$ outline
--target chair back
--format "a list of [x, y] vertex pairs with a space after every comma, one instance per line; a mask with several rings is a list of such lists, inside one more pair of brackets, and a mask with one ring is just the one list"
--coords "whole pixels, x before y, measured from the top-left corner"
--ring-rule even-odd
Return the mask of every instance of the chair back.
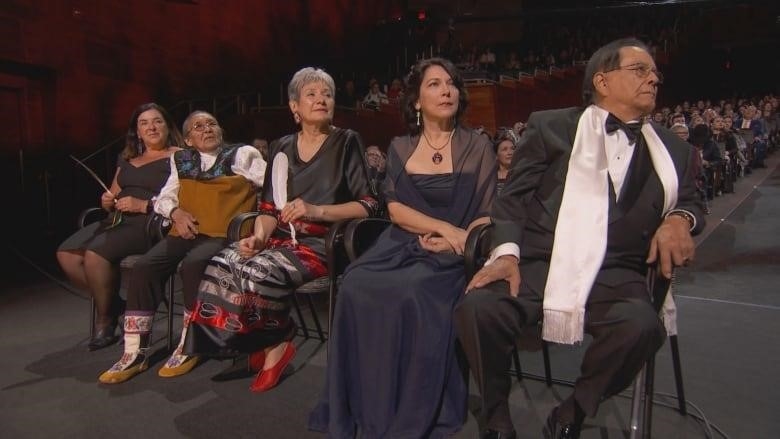
[[381, 218], [362, 218], [350, 221], [345, 230], [344, 235], [344, 245], [346, 254], [349, 262], [352, 262], [373, 245], [380, 234], [388, 227], [392, 224], [389, 220]]
[[472, 228], [468, 234], [464, 249], [464, 261], [466, 278], [468, 282], [484, 264], [488, 257], [490, 249], [490, 238], [493, 227], [493, 223], [485, 223]]

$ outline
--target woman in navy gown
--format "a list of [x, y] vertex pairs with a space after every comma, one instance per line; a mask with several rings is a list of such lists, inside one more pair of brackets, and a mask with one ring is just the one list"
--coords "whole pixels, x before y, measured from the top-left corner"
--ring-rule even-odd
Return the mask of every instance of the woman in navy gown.
[[389, 147], [384, 192], [392, 225], [378, 238], [377, 243], [346, 270], [337, 301], [329, 354], [326, 386], [319, 403], [310, 416], [309, 427], [336, 437], [389, 438], [432, 438], [452, 436], [465, 422], [467, 391], [455, 354], [455, 339], [451, 319], [453, 309], [464, 293], [465, 279], [462, 253], [469, 228], [487, 221], [496, 183], [496, 156], [488, 139], [458, 125], [458, 120], [467, 105], [462, 78], [450, 61], [435, 58], [419, 61], [408, 76], [402, 110], [412, 133], [394, 139]]

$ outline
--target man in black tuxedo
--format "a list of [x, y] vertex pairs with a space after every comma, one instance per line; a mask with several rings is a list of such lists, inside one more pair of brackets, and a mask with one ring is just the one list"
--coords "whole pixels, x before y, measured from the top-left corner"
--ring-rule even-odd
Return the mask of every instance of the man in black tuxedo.
[[661, 274], [670, 279], [673, 267], [687, 264], [695, 256], [692, 236], [704, 227], [703, 213], [690, 164], [694, 150], [668, 130], [649, 121], [661, 77], [645, 44], [631, 38], [611, 42], [595, 52], [586, 67], [583, 94], [585, 107], [535, 112], [531, 115], [512, 162], [510, 177], [493, 207], [492, 256], [467, 286], [466, 295], [455, 311], [455, 326], [483, 400], [481, 415], [485, 438], [516, 437], [508, 409], [510, 355], [523, 328], [543, 321], [542, 338], [561, 343], [581, 343], [585, 331], [594, 337], [584, 356], [573, 394], [552, 411], [543, 430], [547, 438], [578, 438], [584, 416], [594, 416], [601, 401], [627, 388], [647, 359], [659, 349], [665, 337], [664, 327], [650, 302], [645, 279], [649, 264], [657, 263]]

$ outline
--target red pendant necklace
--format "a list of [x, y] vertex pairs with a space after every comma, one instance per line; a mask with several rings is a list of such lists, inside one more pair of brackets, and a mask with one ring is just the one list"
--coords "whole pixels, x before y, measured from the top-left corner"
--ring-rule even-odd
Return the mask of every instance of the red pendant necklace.
[[454, 129], [450, 133], [446, 142], [442, 145], [438, 147], [434, 146], [430, 141], [424, 131], [422, 133], [423, 137], [430, 148], [434, 150], [434, 153], [431, 158], [433, 163], [437, 165], [443, 161], [443, 157], [440, 151], [446, 147], [450, 143], [452, 138], [454, 134]]

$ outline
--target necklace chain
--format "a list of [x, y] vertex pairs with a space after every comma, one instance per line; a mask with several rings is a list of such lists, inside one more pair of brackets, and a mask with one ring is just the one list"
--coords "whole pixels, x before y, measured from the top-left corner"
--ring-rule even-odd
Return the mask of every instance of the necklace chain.
[[444, 148], [450, 143], [454, 133], [454, 130], [450, 132], [450, 133], [447, 140], [442, 146], [438, 147], [434, 146], [430, 141], [424, 131], [423, 130], [422, 134], [428, 146], [432, 149], [436, 151], [440, 151]]
[[437, 165], [441, 164], [443, 161], [443, 156], [439, 151], [445, 148], [449, 144], [450, 144], [455, 130], [453, 129], [450, 133], [447, 140], [443, 145], [439, 147], [435, 147], [430, 141], [423, 130], [422, 135], [426, 142], [429, 147], [435, 151], [431, 158], [432, 162]]

